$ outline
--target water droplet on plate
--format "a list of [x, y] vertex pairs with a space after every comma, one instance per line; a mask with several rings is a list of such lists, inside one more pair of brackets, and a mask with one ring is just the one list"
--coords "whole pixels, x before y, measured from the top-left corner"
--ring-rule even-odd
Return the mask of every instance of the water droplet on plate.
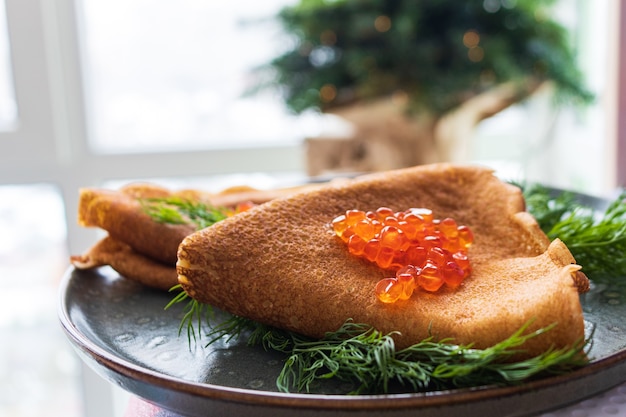
[[150, 348], [151, 349], [158, 347], [166, 343], [167, 343], [168, 339], [166, 336], [156, 336], [147, 342], [146, 347]]
[[121, 344], [126, 344], [131, 342], [135, 340], [135, 335], [131, 333], [124, 333], [119, 335], [114, 338], [115, 342]]
[[251, 381], [247, 384], [250, 388], [255, 389], [259, 389], [264, 385], [264, 381], [263, 381], [259, 379], [256, 379]]
[[178, 356], [178, 352], [174, 351], [166, 351], [160, 353], [156, 356], [157, 360], [162, 361], [170, 361], [176, 359]]

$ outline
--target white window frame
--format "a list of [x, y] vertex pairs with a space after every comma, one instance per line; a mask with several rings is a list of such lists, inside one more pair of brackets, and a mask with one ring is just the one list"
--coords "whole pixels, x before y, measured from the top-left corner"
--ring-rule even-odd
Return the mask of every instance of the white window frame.
[[[6, 0], [19, 121], [16, 131], [0, 133], [0, 183], [55, 182], [62, 188], [70, 212], [75, 211], [75, 195], [78, 187], [102, 183], [107, 180], [167, 177], [184, 177], [247, 172], [302, 172], [304, 168], [303, 148], [297, 144], [245, 148], [120, 154], [97, 154], [89, 148], [81, 69], [82, 63], [77, 29], [82, 23], [76, 9], [81, 4], [74, 0]], [[70, 244], [73, 249], [82, 249], [84, 240], [79, 238], [83, 233], [70, 224]], [[76, 245], [72, 240], [80, 239]]]
[[[65, 202], [68, 231], [69, 253], [80, 253], [95, 242], [96, 232], [78, 227], [76, 223], [78, 187], [96, 185], [112, 180], [210, 176], [219, 174], [264, 172], [285, 173], [304, 171], [304, 160], [302, 147], [295, 144], [268, 147], [132, 154], [97, 154], [89, 148], [82, 79], [79, 30], [80, 24], [80, 2], [75, 0], [6, 0], [6, 8], [15, 91], [19, 119], [14, 130], [0, 133], [0, 184], [52, 183], [59, 187]], [[83, 396], [86, 417], [109, 417], [114, 415], [114, 404], [111, 386], [83, 365]]]
[[614, 102], [615, 110], [615, 120], [612, 124], [616, 127], [614, 135], [616, 142], [615, 160], [609, 162], [615, 165], [616, 184], [626, 189], [626, 3], [622, 1], [615, 1], [618, 11], [615, 24], [617, 28], [616, 33], [615, 46], [614, 50], [616, 51], [615, 58], [616, 63], [615, 68], [616, 73], [615, 88], [616, 93]]

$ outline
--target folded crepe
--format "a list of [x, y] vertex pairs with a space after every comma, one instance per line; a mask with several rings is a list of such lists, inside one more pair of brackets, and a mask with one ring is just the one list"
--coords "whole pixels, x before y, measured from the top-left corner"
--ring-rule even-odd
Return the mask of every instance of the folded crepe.
[[[178, 248], [177, 277], [185, 291], [194, 299], [220, 308], [233, 314], [316, 338], [337, 329], [348, 319], [369, 325], [384, 333], [399, 332], [394, 336], [397, 347], [405, 347], [431, 336], [437, 339], [450, 338], [456, 343], [485, 348], [503, 340], [530, 322], [529, 331], [556, 324], [552, 330], [530, 340], [523, 346], [530, 357], [553, 347], [571, 346], [584, 340], [584, 325], [579, 293], [586, 290], [588, 282], [565, 245], [560, 240], [550, 241], [527, 211], [520, 189], [497, 179], [489, 168], [436, 164], [369, 175], [274, 200], [187, 236]], [[469, 251], [472, 273], [458, 288], [429, 293], [418, 289], [409, 300], [389, 304], [382, 303], [375, 297], [374, 288], [379, 280], [392, 275], [364, 259], [351, 255], [344, 244], [330, 229], [332, 219], [350, 209], [375, 210], [380, 207], [389, 207], [396, 211], [422, 207], [431, 209], [436, 218], [452, 217], [460, 224], [468, 225], [474, 233], [474, 242]]]
[[232, 187], [216, 193], [193, 189], [173, 190], [151, 183], [131, 183], [117, 190], [112, 190], [97, 188], [83, 188], [79, 191], [78, 224], [84, 227], [96, 227], [106, 231], [107, 235], [82, 254], [70, 256], [70, 261], [77, 269], [87, 269], [108, 265], [125, 277], [157, 289], [168, 290], [178, 284], [175, 266], [179, 243], [188, 235], [197, 230], [197, 226], [191, 222], [183, 224], [170, 224], [157, 221], [147, 213], [143, 203], [147, 199], [163, 199], [175, 197], [197, 204], [201, 203], [212, 207], [233, 208], [242, 203], [260, 204], [279, 196], [284, 196], [306, 188], [315, 188], [318, 184], [309, 184], [297, 187], [268, 190], [260, 190], [245, 186]]

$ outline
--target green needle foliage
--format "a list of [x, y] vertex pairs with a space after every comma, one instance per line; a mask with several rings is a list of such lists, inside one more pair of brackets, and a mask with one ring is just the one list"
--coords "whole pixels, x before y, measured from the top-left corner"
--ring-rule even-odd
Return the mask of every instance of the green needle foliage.
[[186, 302], [184, 313], [179, 332], [186, 328], [189, 342], [201, 337], [200, 333], [205, 325], [208, 329], [208, 345], [220, 340], [230, 341], [245, 337], [249, 346], [261, 346], [265, 349], [285, 353], [287, 357], [276, 383], [279, 390], [285, 392], [295, 391], [308, 393], [315, 381], [335, 379], [355, 384], [357, 388], [347, 394], [377, 394], [401, 391], [419, 392], [490, 385], [508, 385], [517, 384], [535, 377], [567, 372], [582, 366], [589, 361], [583, 352], [587, 341], [568, 349], [553, 349], [526, 360], [516, 361], [513, 357], [524, 342], [550, 330], [553, 326], [532, 332], [526, 332], [529, 322], [504, 341], [486, 349], [474, 349], [470, 345], [464, 346], [454, 345], [451, 340], [436, 341], [431, 337], [404, 349], [397, 351], [392, 334], [383, 334], [367, 325], [346, 321], [342, 327], [318, 340], [258, 323], [242, 317], [234, 316], [220, 322], [212, 323], [214, 317], [206, 312], [211, 308], [190, 298], [182, 291], [165, 308], [181, 302]]
[[169, 292], [176, 292], [175, 296], [165, 307], [166, 310], [177, 304], [186, 302], [178, 332], [179, 337], [185, 329], [190, 346], [193, 339], [194, 343], [201, 336], [200, 332], [205, 323], [210, 323], [214, 316], [212, 306], [198, 302], [190, 298], [186, 292], [182, 291], [182, 287], [180, 284], [171, 288]]
[[451, 340], [436, 341], [429, 338], [402, 350], [396, 349], [392, 334], [383, 334], [368, 326], [347, 321], [338, 331], [327, 334], [322, 340], [313, 340], [291, 335], [292, 350], [277, 381], [278, 389], [287, 392], [293, 387], [298, 391], [308, 391], [313, 381], [334, 378], [358, 384], [352, 394], [388, 393], [392, 385], [400, 385], [403, 390], [420, 391], [488, 385], [499, 385], [516, 383], [546, 372], [564, 372], [584, 364], [586, 360], [580, 350], [581, 346], [570, 349], [548, 351], [528, 360], [511, 362], [511, 357], [519, 351], [515, 349], [529, 339], [549, 330], [544, 329], [524, 335], [527, 325], [505, 340], [487, 349], [474, 349], [469, 346], [454, 345]]
[[591, 207], [580, 202], [572, 192], [564, 192], [553, 195], [547, 188], [537, 185], [525, 188], [524, 192], [528, 210], [538, 221], [542, 229], [551, 239], [559, 238], [567, 245], [578, 264], [583, 265], [583, 270], [590, 279], [604, 279], [608, 277], [626, 277], [626, 218], [626, 192], [622, 192], [620, 196], [610, 203], [603, 213], [598, 213]]
[[201, 229], [209, 226], [228, 217], [229, 212], [226, 208], [211, 206], [200, 202], [192, 201], [178, 197], [170, 197], [166, 198], [155, 198], [145, 199], [141, 201], [144, 211], [156, 221], [161, 223], [178, 224], [192, 224]]
[[[287, 107], [297, 113], [311, 108], [324, 110], [352, 102], [403, 93], [409, 98], [409, 110], [429, 112], [439, 117], [455, 108], [470, 97], [502, 83], [512, 82], [520, 84], [520, 92], [526, 82], [552, 80], [562, 98], [587, 103], [593, 97], [584, 87], [567, 30], [551, 17], [553, 0], [519, 0], [513, 1], [451, 0], [301, 0], [295, 4], [282, 9], [276, 18], [292, 40], [287, 50], [260, 68], [259, 73], [265, 75], [259, 88], [275, 88], [283, 93]], [[325, 87], [337, 93], [329, 95], [322, 92]]]

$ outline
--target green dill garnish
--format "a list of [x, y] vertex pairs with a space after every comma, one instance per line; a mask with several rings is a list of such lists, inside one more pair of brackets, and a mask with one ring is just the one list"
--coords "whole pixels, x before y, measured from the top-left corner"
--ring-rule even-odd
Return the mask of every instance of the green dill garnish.
[[170, 290], [170, 292], [177, 292], [175, 296], [165, 307], [166, 310], [176, 304], [186, 302], [184, 309], [184, 313], [180, 323], [178, 332], [179, 336], [182, 334], [183, 329], [186, 329], [188, 343], [191, 344], [192, 338], [195, 342], [201, 336], [200, 331], [203, 327], [204, 323], [210, 323], [211, 319], [213, 316], [213, 309], [211, 305], [201, 303], [195, 300], [190, 298], [188, 294], [182, 290], [182, 286], [180, 284], [173, 286]]
[[405, 349], [396, 350], [393, 333], [383, 334], [365, 324], [354, 323], [348, 319], [337, 331], [327, 333], [324, 338], [318, 340], [269, 326], [238, 316], [230, 316], [219, 323], [211, 323], [211, 318], [206, 314], [205, 305], [180, 294], [165, 307], [187, 300], [183, 321], [179, 329], [179, 335], [186, 327], [189, 341], [200, 336], [200, 329], [206, 326], [207, 346], [220, 340], [229, 341], [245, 337], [249, 346], [261, 346], [267, 350], [282, 352], [287, 355], [282, 369], [276, 381], [277, 387], [282, 392], [299, 391], [309, 392], [312, 385], [317, 381], [333, 378], [355, 384], [357, 388], [348, 394], [388, 393], [394, 388], [405, 392], [409, 390], [414, 392], [471, 387], [482, 385], [509, 385], [519, 383], [538, 376], [568, 372], [584, 365], [588, 360], [582, 351], [587, 342], [583, 341], [574, 347], [563, 349], [552, 349], [532, 358], [516, 361], [512, 359], [524, 342], [550, 330], [553, 326], [526, 333], [529, 322], [504, 341], [485, 349], [474, 349], [469, 345], [463, 346], [455, 345], [448, 339], [438, 341], [428, 338]]
[[193, 201], [177, 197], [169, 197], [165, 198], [150, 198], [141, 200], [142, 205], [146, 213], [151, 216], [154, 220], [161, 223], [178, 224], [192, 224], [201, 229], [212, 225], [228, 217], [229, 213], [228, 209], [221, 207], [216, 207], [200, 202]]
[[579, 265], [583, 266], [583, 271], [591, 279], [601, 279], [609, 277], [621, 277], [626, 276], [626, 219], [626, 192], [622, 192], [619, 197], [612, 201], [603, 212], [598, 213], [594, 208], [580, 202], [572, 192], [563, 192], [553, 195], [547, 188], [540, 186], [531, 186], [524, 190], [528, 210], [537, 220], [540, 226], [550, 239], [559, 238], [566, 244]]
[[555, 224], [561, 220], [565, 213], [570, 212], [573, 207], [577, 205], [574, 193], [567, 191], [557, 193], [553, 193], [546, 187], [539, 185], [533, 185], [528, 187], [520, 186], [523, 190], [527, 211], [532, 214], [537, 221], [542, 230], [547, 233]]
[[313, 340], [290, 334], [291, 352], [277, 380], [279, 390], [287, 392], [294, 388], [298, 391], [308, 391], [313, 381], [333, 378], [357, 384], [357, 388], [350, 394], [379, 393], [388, 393], [393, 384], [416, 392], [487, 385], [499, 385], [514, 384], [545, 373], [560, 373], [569, 371], [585, 364], [587, 360], [581, 352], [583, 343], [571, 348], [547, 351], [535, 357], [520, 361], [511, 361], [512, 356], [520, 351], [516, 349], [528, 340], [551, 329], [547, 328], [526, 334], [527, 324], [505, 340], [487, 349], [474, 349], [470, 346], [455, 345], [449, 340], [435, 341], [429, 338], [401, 350], [396, 349], [392, 334], [383, 334], [366, 325], [347, 321], [339, 330], [329, 333], [321, 340]]

